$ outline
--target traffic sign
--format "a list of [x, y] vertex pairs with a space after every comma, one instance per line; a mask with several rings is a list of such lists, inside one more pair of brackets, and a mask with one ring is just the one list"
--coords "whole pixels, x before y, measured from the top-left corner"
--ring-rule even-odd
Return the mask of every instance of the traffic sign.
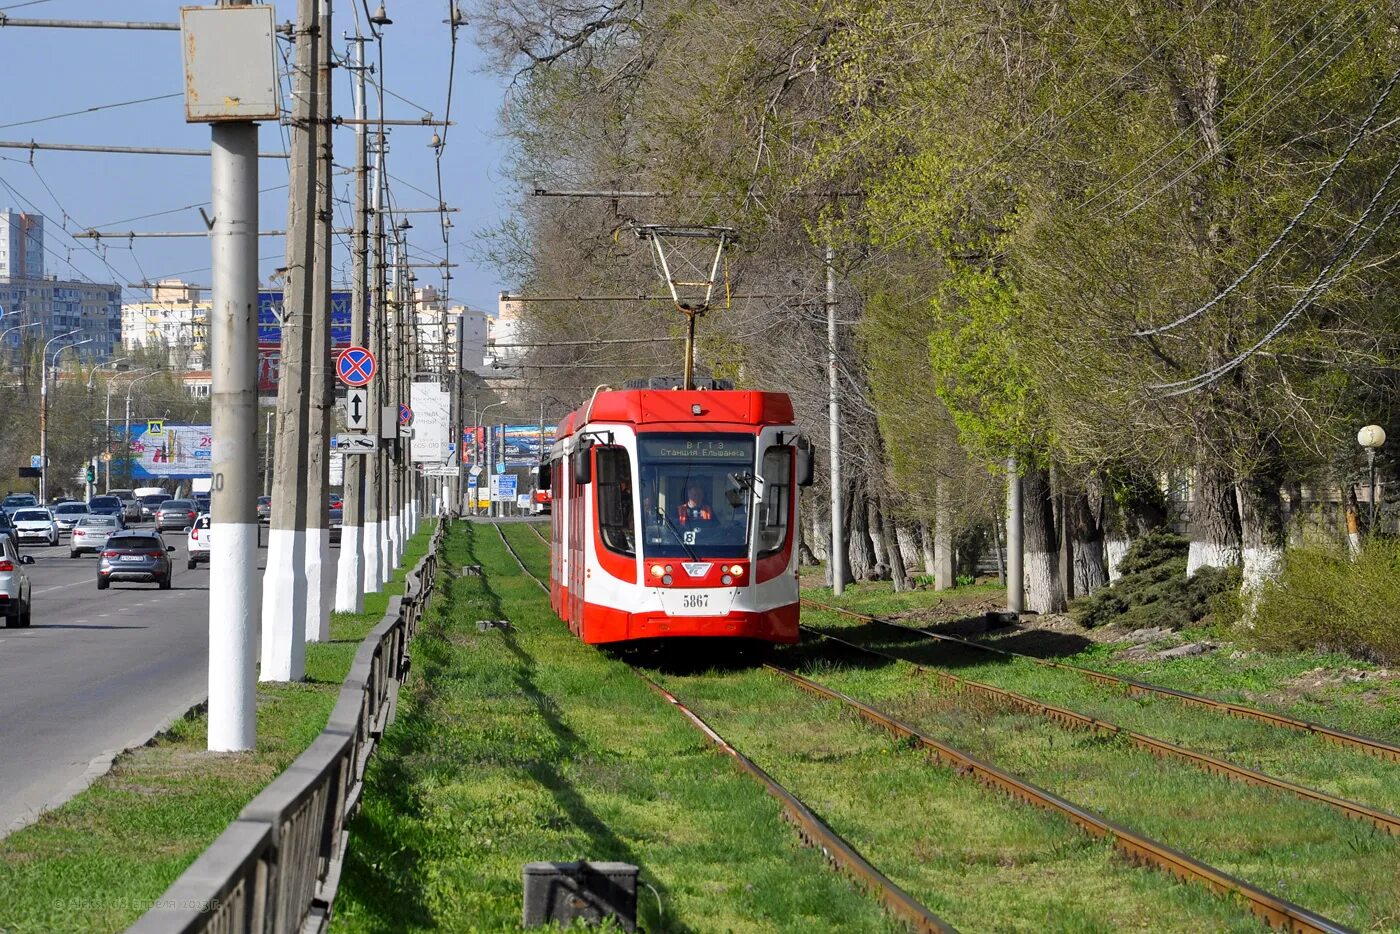
[[375, 374], [377, 366], [374, 356], [365, 348], [353, 345], [342, 350], [336, 359], [336, 370], [338, 378], [346, 385], [352, 387], [363, 387], [371, 381]]
[[30, 464], [31, 469], [37, 470], [41, 470], [43, 466], [43, 459], [41, 455], [31, 455]]
[[369, 406], [367, 389], [360, 387], [352, 387], [347, 390], [346, 396], [345, 413], [346, 427], [353, 430], [364, 430], [368, 428], [368, 418]]
[[370, 435], [360, 434], [337, 434], [335, 438], [335, 449], [349, 455], [362, 454], [379, 450], [378, 439]]
[[495, 469], [497, 474], [504, 474], [506, 467], [504, 460], [496, 462]]
[[158, 436], [164, 434], [164, 424], [163, 420], [151, 420], [147, 422], [147, 429], [146, 434], [149, 436]]
[[413, 410], [406, 404], [400, 403], [398, 407], [398, 423], [402, 426], [408, 426], [413, 424]]
[[482, 471], [481, 465], [474, 465], [467, 471], [472, 478], [478, 477]]

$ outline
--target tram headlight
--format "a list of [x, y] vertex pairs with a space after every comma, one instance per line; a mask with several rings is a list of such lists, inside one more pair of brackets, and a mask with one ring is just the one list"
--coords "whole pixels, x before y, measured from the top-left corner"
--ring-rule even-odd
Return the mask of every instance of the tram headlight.
[[662, 577], [662, 583], [666, 585], [670, 585], [673, 581], [672, 575], [667, 574]]
[[733, 578], [728, 574], [724, 574], [721, 578], [721, 583], [726, 586], [733, 584]]
[[663, 576], [666, 572], [660, 565], [653, 565], [651, 568], [651, 572], [652, 576], [659, 578]]
[[735, 577], [739, 577], [743, 575], [744, 569], [742, 565], [735, 564], [728, 568], [727, 571]]

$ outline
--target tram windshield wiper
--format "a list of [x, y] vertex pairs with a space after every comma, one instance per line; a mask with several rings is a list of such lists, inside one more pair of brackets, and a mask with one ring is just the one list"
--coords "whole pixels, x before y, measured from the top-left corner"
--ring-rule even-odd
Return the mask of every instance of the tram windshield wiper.
[[658, 506], [655, 513], [664, 521], [666, 525], [674, 534], [678, 542], [685, 551], [692, 562], [698, 562], [698, 556], [691, 546], [686, 542], [682, 533], [664, 509]]

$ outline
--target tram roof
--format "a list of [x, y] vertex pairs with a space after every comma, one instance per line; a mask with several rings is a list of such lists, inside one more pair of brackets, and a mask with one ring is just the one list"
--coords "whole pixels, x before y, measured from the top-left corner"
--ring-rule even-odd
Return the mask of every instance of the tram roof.
[[[794, 423], [794, 412], [790, 398], [786, 393], [743, 390], [670, 390], [643, 389], [598, 392], [592, 400], [570, 414], [559, 424], [557, 437], [566, 437], [585, 424], [585, 412], [589, 423], [601, 422], [663, 426], [670, 430], [683, 425], [710, 426], [741, 426], [788, 425]], [[700, 414], [695, 414], [694, 405], [700, 405]]]

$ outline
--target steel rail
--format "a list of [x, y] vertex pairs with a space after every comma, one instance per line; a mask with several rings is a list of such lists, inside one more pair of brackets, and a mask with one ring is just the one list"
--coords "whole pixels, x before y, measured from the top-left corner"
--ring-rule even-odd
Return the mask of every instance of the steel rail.
[[1028, 660], [1038, 665], [1072, 672], [1102, 684], [1123, 688], [1131, 696], [1148, 694], [1172, 698], [1184, 704], [1202, 707], [1244, 719], [1256, 720], [1273, 726], [1311, 734], [1338, 745], [1355, 748], [1389, 761], [1400, 762], [1400, 745], [1347, 732], [1297, 718], [1090, 669], [1003, 649], [981, 642], [896, 623], [889, 620], [804, 598], [801, 602], [814, 607], [949, 643], [967, 646], [991, 653]]
[[1350, 929], [1127, 828], [925, 734], [907, 724], [863, 702], [789, 670], [773, 665], [763, 666], [809, 693], [840, 703], [899, 738], [912, 741], [949, 766], [1031, 805], [1060, 814], [1091, 835], [1109, 840], [1113, 847], [1131, 860], [1158, 867], [1184, 880], [1200, 883], [1218, 893], [1237, 895], [1245, 899], [1251, 912], [1275, 927], [1294, 932], [1344, 932]]
[[809, 845], [819, 849], [833, 863], [852, 877], [863, 887], [879, 897], [889, 911], [917, 932], [951, 932], [956, 930], [882, 873], [837, 832], [770, 775], [726, 740], [703, 719], [673, 695], [644, 674], [633, 668], [634, 673], [654, 691], [674, 707], [719, 750], [730, 757], [743, 771], [761, 784], [770, 795], [778, 801], [786, 817], [795, 827], [800, 837]]
[[1129, 729], [1118, 724], [1045, 703], [1021, 694], [939, 670], [927, 668], [906, 658], [874, 649], [804, 626], [799, 627], [804, 631], [876, 657], [909, 663], [919, 674], [935, 676], [942, 685], [993, 699], [1007, 706], [1054, 721], [1066, 727], [1081, 729], [1108, 736], [1119, 736], [1160, 758], [1178, 760], [1206, 772], [1251, 785], [1283, 791], [1304, 800], [1333, 808], [1352, 818], [1365, 821], [1393, 835], [1400, 836], [1400, 816], [1283, 779]]
[[[632, 667], [632, 672], [651, 689], [672, 705], [715, 746], [730, 757], [744, 771], [763, 785], [768, 793], [778, 801], [786, 816], [806, 843], [821, 850], [829, 860], [882, 900], [889, 911], [919, 932], [956, 932], [953, 928], [882, 873], [841, 836], [775, 779], [726, 740], [697, 714], [646, 675]], [[492, 522], [502, 542], [521, 570], [547, 593], [549, 589], [526, 565], [505, 536], [501, 524]], [[530, 527], [543, 539], [538, 530]]]

